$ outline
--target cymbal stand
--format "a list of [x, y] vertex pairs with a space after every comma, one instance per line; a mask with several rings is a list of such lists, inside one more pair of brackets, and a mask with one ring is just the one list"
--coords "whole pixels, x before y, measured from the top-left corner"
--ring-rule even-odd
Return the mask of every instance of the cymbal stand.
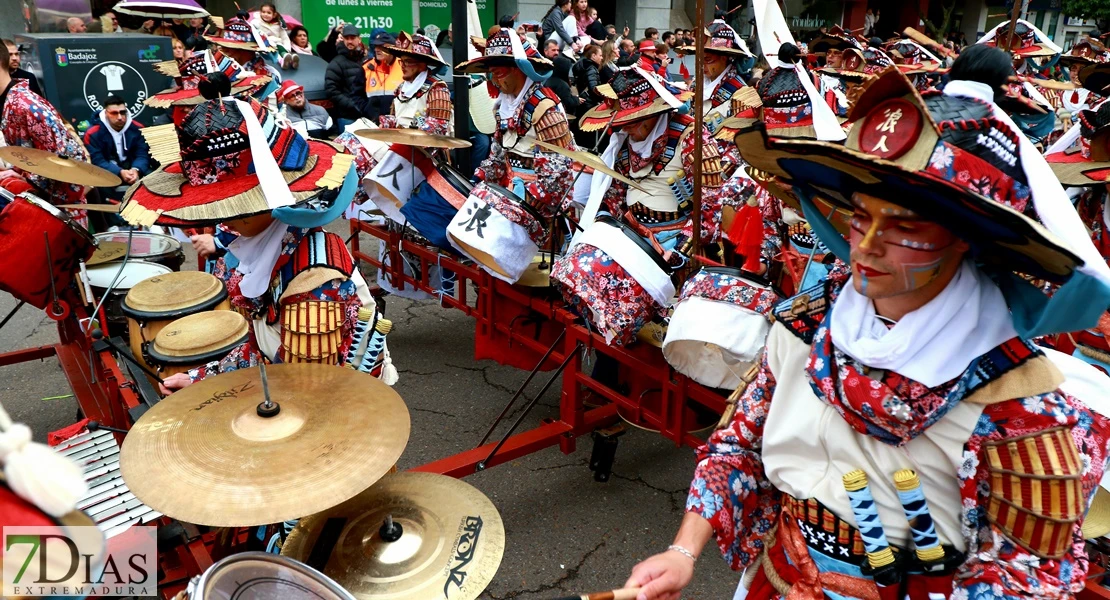
[[[485, 470], [497, 453], [542, 397], [555, 381], [560, 377], [564, 370], [582, 349], [583, 345], [580, 341], [572, 351], [568, 352], [564, 359], [541, 389], [525, 407], [517, 419], [490, 452], [488, 456], [476, 464], [475, 469], [479, 472]], [[547, 353], [550, 354], [554, 349], [554, 344]], [[562, 333], [556, 343], [557, 345], [562, 338]], [[547, 357], [545, 355], [537, 369]], [[524, 391], [522, 386], [518, 393]]]
[[259, 416], [269, 418], [277, 415], [280, 411], [280, 405], [272, 401], [268, 387], [268, 382], [264, 360], [260, 360], [259, 364], [260, 376], [263, 390], [264, 398], [263, 402], [259, 403], [256, 410]]
[[566, 332], [564, 328], [556, 339], [529, 374], [525, 380], [518, 388], [501, 413], [493, 422], [485, 435], [476, 447], [480, 447], [486, 443], [498, 425], [512, 408], [516, 401], [522, 394], [524, 390], [545, 362], [564, 339]]
[[2, 329], [15, 315], [25, 304], [25, 301], [20, 300], [17, 304], [4, 318], [0, 323], [0, 329]]

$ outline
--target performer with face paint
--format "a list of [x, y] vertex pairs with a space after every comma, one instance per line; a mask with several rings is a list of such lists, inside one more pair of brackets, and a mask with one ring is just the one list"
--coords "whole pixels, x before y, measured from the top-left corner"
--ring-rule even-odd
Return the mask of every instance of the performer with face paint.
[[[992, 100], [995, 88], [978, 80], [994, 63], [969, 65], [961, 55], [943, 92], [923, 95], [894, 67], [866, 87], [848, 118], [854, 124], [845, 145], [771, 138], [760, 124], [741, 131], [735, 140], [745, 161], [791, 185], [821, 241], [852, 266], [847, 278], [833, 278], [778, 305], [763, 358], [732, 398], [736, 405], [699, 453], [684, 519], [672, 546], [635, 567], [626, 587], [642, 587], [637, 600], [675, 599], [690, 582], [702, 548], [714, 537], [732, 568], [746, 571], [737, 597], [758, 600], [789, 598], [899, 599], [1067, 598], [1084, 588], [1087, 564], [1081, 524], [1107, 463], [1110, 421], [1073, 395], [1072, 381], [1090, 367], [1027, 341], [1043, 334], [1096, 323], [1110, 301], [1110, 273], [1045, 161]], [[816, 195], [852, 216], [841, 232], [815, 207]], [[1051, 299], [1025, 277], [1058, 284]], [[1031, 204], [1045, 225], [1022, 213]], [[1010, 58], [991, 49], [1004, 68]]]

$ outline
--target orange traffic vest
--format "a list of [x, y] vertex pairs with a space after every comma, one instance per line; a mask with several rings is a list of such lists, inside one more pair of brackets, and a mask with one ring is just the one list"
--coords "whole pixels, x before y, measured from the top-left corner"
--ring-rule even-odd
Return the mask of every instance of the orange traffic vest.
[[366, 93], [368, 97], [383, 95], [393, 95], [395, 90], [403, 83], [403, 74], [399, 61], [395, 59], [390, 66], [379, 65], [377, 60], [368, 61], [363, 65], [366, 81]]

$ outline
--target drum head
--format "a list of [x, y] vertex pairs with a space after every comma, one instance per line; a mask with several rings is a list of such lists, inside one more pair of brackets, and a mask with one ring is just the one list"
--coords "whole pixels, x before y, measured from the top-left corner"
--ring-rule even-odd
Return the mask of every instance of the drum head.
[[145, 258], [170, 254], [181, 250], [181, 244], [177, 240], [170, 236], [148, 232], [111, 232], [96, 234], [95, 236], [98, 241], [108, 241], [120, 243], [127, 245], [130, 237], [131, 250], [130, 254], [131, 258]]
[[158, 333], [150, 350], [151, 358], [156, 362], [164, 364], [179, 362], [193, 362], [206, 355], [224, 353], [245, 339], [249, 332], [249, 324], [243, 316], [233, 311], [212, 311], [185, 316], [170, 323]]
[[192, 600], [269, 600], [273, 599], [292, 600], [355, 600], [352, 596], [329, 578], [305, 565], [286, 557], [259, 552], [248, 552], [230, 556], [216, 563], [203, 574], [191, 596]]
[[122, 272], [112, 289], [116, 290], [129, 289], [144, 280], [173, 272], [169, 268], [159, 264], [144, 261], [130, 260], [126, 264], [121, 262], [112, 262], [86, 268], [89, 284], [94, 287], [105, 289], [109, 287], [118, 272]]
[[123, 302], [123, 309], [125, 314], [141, 319], [164, 318], [207, 310], [223, 301], [227, 296], [226, 288], [221, 280], [210, 274], [198, 271], [170, 272], [169, 274], [152, 277], [140, 282], [132, 287]]

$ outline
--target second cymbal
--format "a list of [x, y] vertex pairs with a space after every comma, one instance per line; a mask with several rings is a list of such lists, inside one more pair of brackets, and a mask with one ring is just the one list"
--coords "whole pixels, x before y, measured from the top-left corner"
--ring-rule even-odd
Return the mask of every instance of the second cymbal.
[[[422, 600], [438, 598], [445, 600], [475, 600], [496, 574], [504, 552], [505, 538], [504, 525], [496, 508], [488, 498], [470, 484], [454, 478], [430, 473], [407, 472], [388, 475], [366, 491], [340, 505], [301, 520], [281, 548], [283, 555], [305, 562], [333, 579], [359, 599]], [[386, 518], [395, 529], [387, 529]]]
[[44, 150], [19, 146], [0, 147], [0, 158], [20, 169], [46, 178], [73, 184], [94, 187], [115, 187], [121, 185], [120, 178], [106, 170], [89, 163], [66, 158]]
[[367, 139], [387, 143], [429, 148], [459, 149], [471, 147], [471, 142], [453, 137], [430, 134], [418, 129], [382, 128], [384, 129], [364, 129], [355, 131], [354, 135]]
[[610, 167], [599, 157], [588, 152], [571, 150], [545, 142], [536, 140], [536, 144], [548, 151], [557, 153], [572, 159], [573, 161], [601, 172], [632, 187], [647, 192], [640, 185], [631, 179], [621, 174]]

